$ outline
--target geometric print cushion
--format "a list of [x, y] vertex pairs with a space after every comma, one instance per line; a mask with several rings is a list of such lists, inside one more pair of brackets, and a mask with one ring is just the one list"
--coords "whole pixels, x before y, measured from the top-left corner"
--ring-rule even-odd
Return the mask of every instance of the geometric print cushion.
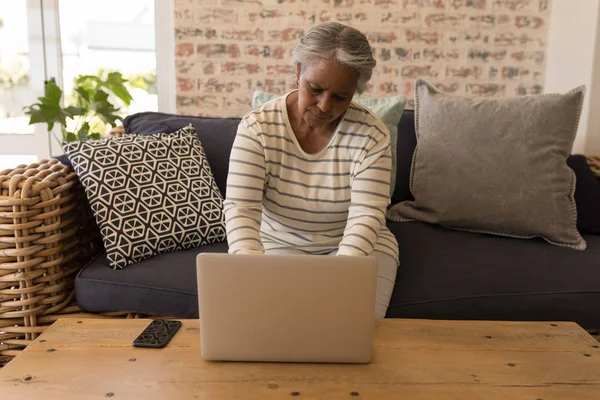
[[225, 240], [226, 236], [222, 196], [216, 184], [202, 146], [191, 124], [175, 132], [146, 135], [131, 134], [98, 140], [76, 141], [62, 144], [82, 184], [102, 237], [109, 263], [115, 269], [122, 268], [159, 254], [191, 248]]

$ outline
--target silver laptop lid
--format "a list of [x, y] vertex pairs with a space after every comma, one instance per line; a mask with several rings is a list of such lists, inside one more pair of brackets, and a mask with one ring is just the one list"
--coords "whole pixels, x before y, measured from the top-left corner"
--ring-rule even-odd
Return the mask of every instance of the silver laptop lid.
[[239, 255], [204, 253], [197, 256], [197, 267], [202, 357], [208, 360], [306, 362], [369, 362], [371, 358], [377, 272], [377, 260], [373, 257], [325, 256], [307, 255]]

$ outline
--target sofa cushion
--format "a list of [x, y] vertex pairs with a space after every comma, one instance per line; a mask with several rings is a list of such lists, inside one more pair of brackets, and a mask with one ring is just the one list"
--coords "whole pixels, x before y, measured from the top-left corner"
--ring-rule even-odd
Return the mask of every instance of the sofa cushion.
[[[588, 249], [582, 252], [574, 252], [568, 249], [549, 245], [540, 239], [520, 240], [452, 230], [419, 222], [390, 223], [389, 228], [397, 236], [400, 248], [400, 265], [387, 316], [391, 318], [466, 319], [483, 320], [534, 320], [575, 321], [585, 327], [600, 328], [600, 236], [587, 235]], [[122, 270], [110, 270], [103, 253], [80, 271], [75, 279], [77, 302], [83, 309], [92, 312], [129, 311], [181, 318], [198, 318], [195, 256], [201, 252], [227, 252], [227, 244], [223, 242], [182, 251], [160, 255]]]
[[227, 252], [227, 242], [223, 242], [159, 255], [120, 270], [111, 269], [104, 253], [100, 253], [97, 257], [79, 271], [75, 280], [76, 299], [81, 308], [90, 312], [126, 311], [180, 318], [198, 318], [198, 311], [196, 269], [196, 256], [202, 252]]
[[584, 251], [573, 251], [567, 248], [549, 245], [540, 239], [521, 240], [453, 230], [420, 222], [395, 222], [389, 224], [390, 230], [396, 235], [399, 245], [400, 263], [395, 286], [386, 317], [408, 318], [487, 320], [541, 320], [574, 321], [588, 328], [600, 328], [600, 236], [585, 235], [589, 247]]
[[[577, 228], [583, 234], [600, 234], [600, 206], [600, 182], [593, 172], [584, 155], [573, 154], [568, 157], [567, 164], [574, 172], [576, 177], [576, 186], [574, 196], [577, 209]], [[391, 201], [391, 205], [406, 201], [414, 200], [409, 187], [412, 159], [416, 145], [416, 137], [414, 121], [414, 110], [405, 108], [398, 126], [396, 185]]]
[[173, 133], [160, 133], [152, 135], [127, 135], [99, 140], [77, 141], [64, 144], [84, 189], [89, 203], [100, 231], [111, 267], [122, 268], [158, 254], [225, 240], [225, 223], [223, 211], [223, 199], [216, 185], [202, 148], [192, 124]]
[[415, 88], [415, 104], [417, 144], [411, 170], [410, 188], [415, 200], [394, 205], [388, 212], [388, 218], [396, 221], [417, 220], [470, 231], [523, 238], [541, 237], [553, 244], [584, 250], [586, 244], [576, 228], [575, 175], [566, 164], [575, 135], [584, 96], [584, 88], [580, 87], [565, 94], [547, 94], [543, 96], [525, 96], [502, 99], [476, 99], [444, 94], [423, 80], [417, 80]]
[[226, 184], [229, 165], [229, 156], [232, 148], [240, 118], [213, 118], [189, 116], [155, 112], [143, 112], [130, 115], [124, 119], [123, 124], [126, 133], [152, 134], [159, 132], [173, 132], [191, 123], [194, 127], [203, 147], [217, 185], [222, 195], [226, 197]]
[[[583, 234], [593, 234], [600, 235], [600, 182], [594, 174], [584, 155], [573, 154], [568, 157], [567, 164], [574, 172], [576, 177], [576, 186], [574, 196], [577, 209], [577, 229]], [[398, 130], [396, 184], [394, 193], [391, 200], [391, 205], [406, 201], [414, 200], [409, 187], [412, 160], [416, 144], [416, 137], [414, 121], [414, 110], [405, 109], [398, 125]]]

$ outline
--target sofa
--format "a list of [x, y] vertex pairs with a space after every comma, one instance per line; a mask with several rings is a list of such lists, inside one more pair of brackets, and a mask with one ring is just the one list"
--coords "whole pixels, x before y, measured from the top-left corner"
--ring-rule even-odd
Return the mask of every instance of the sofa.
[[[0, 172], [0, 273], [0, 359], [14, 356], [57, 318], [66, 316], [85, 317], [135, 315], [198, 318], [195, 259], [200, 252], [227, 252], [227, 242], [221, 242], [159, 255], [121, 269], [111, 269], [104, 253], [101, 237], [78, 177], [71, 168], [68, 157], [64, 155], [51, 160]], [[587, 250], [580, 251], [549, 244], [541, 239], [518, 239], [455, 230], [421, 222], [387, 222], [399, 243], [400, 265], [386, 318], [401, 318], [488, 320], [575, 321], [588, 330], [600, 328], [600, 171], [600, 158], [572, 155], [567, 162], [578, 178], [575, 193], [578, 215], [577, 225], [587, 242]], [[193, 123], [219, 190], [225, 196], [229, 155], [240, 119], [195, 117], [144, 111], [127, 117], [123, 122], [124, 133], [148, 134], [174, 131]], [[392, 204], [412, 199], [409, 183], [412, 157], [416, 144], [413, 110], [405, 110], [398, 125], [396, 184], [392, 196]]]
[[[600, 328], [600, 234], [584, 234], [588, 247], [584, 252], [551, 245], [540, 239], [516, 239], [454, 230], [420, 222], [387, 222], [399, 243], [400, 265], [387, 316], [391, 318], [463, 319], [470, 320], [530, 320], [575, 321], [587, 328]], [[185, 318], [198, 318], [195, 259], [199, 252], [227, 252], [226, 241], [172, 253], [162, 254], [120, 270], [111, 270], [102, 252], [80, 270], [75, 279], [76, 298], [80, 307], [90, 312], [128, 311]], [[229, 154], [240, 119], [191, 117], [149, 112], [132, 115], [123, 120], [125, 133], [152, 133], [173, 131], [192, 123], [196, 129], [220, 191], [225, 196]], [[407, 109], [400, 120], [397, 147], [397, 181], [392, 198], [392, 204], [411, 198], [409, 179], [412, 155], [416, 142], [413, 111]], [[593, 201], [592, 196], [598, 196], [600, 185], [596, 179], [588, 180], [592, 173], [583, 156], [571, 156], [569, 163], [577, 174], [579, 183], [583, 183], [586, 174], [588, 187], [578, 187], [576, 191], [592, 193], [584, 201]], [[581, 211], [579, 225], [583, 226], [598, 215], [586, 215]]]

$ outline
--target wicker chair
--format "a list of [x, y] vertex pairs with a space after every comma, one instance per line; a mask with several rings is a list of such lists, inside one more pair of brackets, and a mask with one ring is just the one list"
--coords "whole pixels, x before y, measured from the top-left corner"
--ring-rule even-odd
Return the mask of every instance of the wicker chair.
[[95, 254], [102, 249], [100, 234], [88, 207], [78, 206], [87, 203], [84, 191], [73, 171], [56, 160], [44, 161], [35, 164], [19, 166], [15, 169], [0, 171], [0, 366], [15, 356], [59, 317], [137, 317], [127, 312], [101, 315], [86, 314], [81, 312], [74, 299], [74, 278], [79, 269]]
[[[69, 317], [83, 318], [124, 317], [128, 318], [155, 317], [125, 312], [94, 314], [83, 313], [74, 300], [74, 278], [79, 269], [103, 248], [100, 235], [88, 206], [84, 191], [75, 174], [70, 168], [55, 160], [44, 160], [27, 166], [21, 165], [14, 169], [0, 171], [0, 367], [22, 350], [58, 318]], [[591, 157], [587, 160], [600, 178], [600, 157]]]

